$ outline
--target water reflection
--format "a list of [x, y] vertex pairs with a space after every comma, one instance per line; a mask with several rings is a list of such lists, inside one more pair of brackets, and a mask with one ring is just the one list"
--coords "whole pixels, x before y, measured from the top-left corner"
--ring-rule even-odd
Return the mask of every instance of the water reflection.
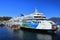
[[56, 35], [52, 35], [39, 33], [32, 32], [23, 30], [16, 31], [12, 31], [12, 30], [6, 27], [0, 27], [0, 40], [60, 40], [60, 31], [57, 31]]
[[14, 36], [15, 34], [14, 38], [17, 38], [21, 40], [52, 40], [52, 35], [47, 34], [43, 34], [32, 32], [26, 31], [22, 30], [24, 31], [21, 30], [17, 33], [14, 32]]
[[37, 34], [37, 39], [40, 40], [52, 40], [52, 36], [51, 35], [41, 34]]
[[12, 35], [12, 31], [8, 29], [5, 27], [0, 27], [0, 40], [6, 40], [11, 39]]
[[23, 39], [26, 40], [37, 40], [37, 38], [36, 33], [30, 32], [28, 32], [24, 31], [23, 34]]
[[56, 40], [60, 40], [60, 29], [58, 32], [57, 30], [56, 36]]

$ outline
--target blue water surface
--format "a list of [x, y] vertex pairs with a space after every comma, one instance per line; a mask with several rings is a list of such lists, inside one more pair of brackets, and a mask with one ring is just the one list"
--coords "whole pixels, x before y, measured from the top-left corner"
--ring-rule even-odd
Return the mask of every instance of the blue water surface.
[[0, 40], [60, 40], [60, 29], [59, 31], [57, 30], [56, 34], [51, 35], [49, 34], [45, 34], [32, 32], [21, 30], [17, 31], [13, 31], [10, 29], [4, 26], [5, 27], [0, 27]]
[[6, 40], [11, 39], [12, 35], [11, 31], [5, 27], [0, 27], [0, 40], [4, 40], [5, 39]]

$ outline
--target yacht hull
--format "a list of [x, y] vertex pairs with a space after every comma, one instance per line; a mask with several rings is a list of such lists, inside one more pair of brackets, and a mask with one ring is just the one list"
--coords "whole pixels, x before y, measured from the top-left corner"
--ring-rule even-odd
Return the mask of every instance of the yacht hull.
[[44, 33], [55, 33], [57, 29], [54, 30], [50, 29], [37, 29], [29, 28], [21, 27], [20, 26], [21, 30], [33, 32]]

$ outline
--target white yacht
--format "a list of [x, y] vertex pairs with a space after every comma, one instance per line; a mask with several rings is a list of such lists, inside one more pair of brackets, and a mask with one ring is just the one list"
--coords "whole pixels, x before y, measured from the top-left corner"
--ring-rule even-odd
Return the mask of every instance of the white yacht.
[[10, 26], [10, 24], [13, 25], [18, 25], [16, 24], [20, 25], [21, 28], [26, 28], [33, 29], [46, 30], [56, 30], [57, 28], [56, 24], [52, 21], [47, 19], [46, 19], [45, 15], [42, 14], [44, 13], [40, 13], [36, 10], [38, 9], [35, 9], [35, 12], [31, 14], [24, 16], [18, 17], [14, 19], [10, 19], [8, 22]]
[[19, 17], [20, 21], [20, 26], [23, 28], [35, 29], [44, 30], [56, 30], [57, 28], [56, 24], [52, 21], [47, 19], [46, 19], [45, 15], [42, 14], [44, 13], [40, 13], [36, 10], [38, 9], [35, 9], [35, 12], [29, 15]]

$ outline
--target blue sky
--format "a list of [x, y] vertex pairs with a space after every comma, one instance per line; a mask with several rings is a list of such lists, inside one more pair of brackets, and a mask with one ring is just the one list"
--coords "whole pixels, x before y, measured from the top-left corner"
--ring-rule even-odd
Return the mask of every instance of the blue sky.
[[46, 15], [47, 18], [56, 17], [60, 17], [60, 0], [0, 0], [0, 16], [7, 16], [16, 17], [20, 16], [20, 14], [28, 15], [29, 14], [34, 12], [35, 8], [37, 8], [39, 12], [41, 12], [45, 15]]

